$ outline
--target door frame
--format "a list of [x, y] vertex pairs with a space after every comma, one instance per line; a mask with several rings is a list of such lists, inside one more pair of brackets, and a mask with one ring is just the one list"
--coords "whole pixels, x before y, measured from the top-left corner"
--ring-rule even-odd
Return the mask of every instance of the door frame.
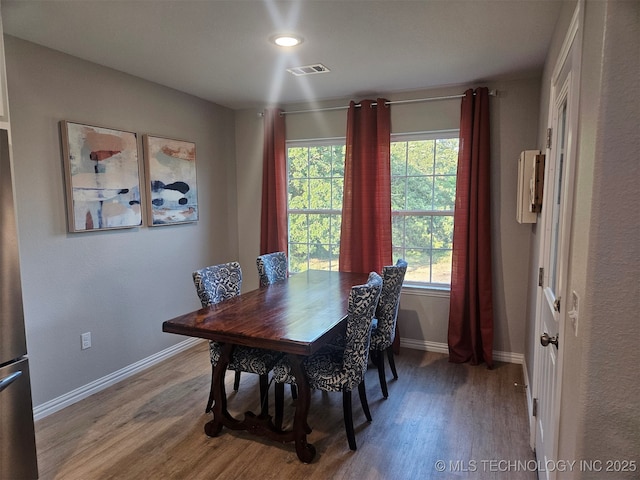
[[[578, 153], [579, 104], [581, 72], [582, 42], [584, 19], [584, 0], [578, 0], [569, 26], [555, 64], [549, 85], [549, 105], [547, 123], [548, 128], [556, 129], [556, 114], [559, 100], [567, 94], [567, 136], [565, 161], [564, 190], [562, 209], [563, 215], [560, 227], [558, 272], [559, 286], [558, 292], [564, 304], [558, 315], [559, 338], [554, 403], [553, 407], [554, 425], [552, 453], [557, 460], [558, 448], [559, 418], [561, 401], [564, 352], [563, 348], [569, 296], [568, 274], [576, 169]], [[542, 285], [536, 288], [535, 328], [533, 337], [534, 367], [532, 377], [531, 398], [535, 399], [539, 398], [540, 382], [543, 381], [541, 369], [541, 358], [544, 353], [539, 342], [543, 322], [542, 313], [549, 299], [547, 290], [549, 270], [547, 266], [549, 255], [548, 230], [553, 219], [552, 209], [546, 208], [549, 195], [553, 194], [554, 184], [549, 181], [549, 170], [557, 155], [558, 132], [553, 131], [553, 140], [550, 147], [546, 146], [546, 158], [543, 199], [543, 205], [538, 226], [538, 268], [545, 268]], [[535, 449], [536, 441], [537, 420], [531, 411], [530, 423], [530, 446]], [[567, 68], [571, 68], [566, 81], [558, 83], [561, 75]], [[551, 336], [557, 332], [548, 332]]]

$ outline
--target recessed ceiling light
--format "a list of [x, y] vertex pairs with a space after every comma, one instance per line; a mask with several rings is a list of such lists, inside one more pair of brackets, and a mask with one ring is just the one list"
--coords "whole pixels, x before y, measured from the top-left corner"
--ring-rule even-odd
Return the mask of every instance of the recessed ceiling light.
[[291, 47], [296, 46], [303, 42], [302, 37], [296, 35], [290, 34], [279, 34], [279, 35], [272, 36], [270, 40], [277, 45], [283, 47]]

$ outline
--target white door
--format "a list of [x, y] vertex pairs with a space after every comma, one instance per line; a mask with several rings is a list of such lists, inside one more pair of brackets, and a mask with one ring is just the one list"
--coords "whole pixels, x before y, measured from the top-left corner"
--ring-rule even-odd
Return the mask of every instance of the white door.
[[539, 305], [539, 319], [538, 334], [541, 340], [537, 347], [539, 351], [538, 371], [539, 377], [537, 395], [536, 455], [539, 466], [539, 479], [551, 480], [555, 477], [551, 468], [556, 460], [557, 446], [557, 413], [560, 390], [559, 379], [559, 350], [562, 346], [561, 331], [562, 292], [561, 263], [562, 258], [561, 241], [561, 233], [565, 233], [562, 228], [567, 215], [562, 202], [566, 192], [565, 184], [566, 154], [566, 129], [567, 105], [565, 97], [558, 107], [556, 123], [552, 133], [556, 135], [557, 148], [552, 149], [549, 159], [548, 178], [549, 195], [545, 195], [544, 222], [545, 249], [543, 253], [544, 264], [543, 291]]
[[537, 406], [536, 418], [535, 445], [538, 468], [538, 479], [543, 480], [554, 480], [558, 448], [557, 442], [562, 378], [562, 352], [564, 325], [567, 309], [567, 272], [570, 241], [574, 175], [577, 147], [577, 126], [580, 55], [580, 46], [578, 14], [580, 7], [580, 1], [574, 19], [557, 66], [552, 77], [550, 112], [551, 141], [547, 148], [541, 227], [541, 254], [542, 280], [539, 291], [536, 322], [538, 339], [536, 343], [534, 375], [534, 394]]

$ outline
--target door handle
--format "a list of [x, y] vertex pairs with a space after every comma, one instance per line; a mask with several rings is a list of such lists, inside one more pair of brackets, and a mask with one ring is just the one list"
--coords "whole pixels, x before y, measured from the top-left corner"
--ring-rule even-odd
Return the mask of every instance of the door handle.
[[22, 371], [18, 371], [0, 380], [0, 392], [4, 390], [5, 389], [19, 377], [22, 375]]
[[558, 347], [558, 343], [559, 333], [555, 336], [551, 337], [545, 332], [540, 338], [540, 342], [542, 346], [546, 347], [550, 344], [556, 345], [555, 346], [557, 350]]

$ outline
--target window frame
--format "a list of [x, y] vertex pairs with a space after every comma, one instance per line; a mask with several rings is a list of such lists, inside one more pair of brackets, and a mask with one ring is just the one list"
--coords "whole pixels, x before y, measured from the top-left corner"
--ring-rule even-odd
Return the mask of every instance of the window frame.
[[[445, 130], [440, 130], [391, 134], [391, 144], [398, 142], [403, 142], [446, 139], [459, 139], [459, 129], [447, 129]], [[399, 216], [408, 217], [412, 216], [431, 217], [451, 217], [453, 220], [454, 208], [447, 210], [394, 210], [392, 204], [392, 219]], [[418, 281], [405, 279], [404, 285], [407, 287], [420, 290], [431, 290], [447, 292], [450, 290], [450, 283], [423, 281]], [[401, 248], [394, 244], [393, 249], [395, 253], [399, 248], [406, 253], [407, 248], [405, 243]], [[430, 266], [433, 267], [433, 251], [430, 254]], [[434, 178], [437, 163], [434, 161]], [[394, 175], [392, 170], [391, 176], [393, 181], [393, 177], [398, 177], [399, 175]], [[457, 174], [449, 176], [457, 177]], [[402, 257], [407, 257], [403, 253]]]
[[[342, 211], [342, 205], [340, 209], [304, 209], [290, 208], [289, 188], [290, 184], [289, 157], [288, 152], [289, 148], [303, 147], [304, 148], [317, 147], [338, 146], [345, 147], [346, 143], [346, 137], [328, 137], [330, 138], [286, 140], [287, 162], [287, 167], [286, 171], [287, 179], [287, 243], [289, 249], [291, 249], [290, 232], [291, 232], [289, 219], [291, 214], [324, 215], [339, 215], [341, 219]], [[329, 177], [306, 177], [310, 179], [314, 178], [321, 179], [331, 179], [335, 177], [331, 176]], [[329, 246], [335, 245], [339, 247], [339, 237], [336, 242], [331, 243], [331, 236]], [[330, 270], [334, 270], [334, 264], [330, 259]], [[291, 268], [291, 254], [288, 257], [289, 268]], [[309, 268], [309, 256], [307, 259], [307, 268]], [[338, 263], [336, 261], [335, 268], [337, 270]], [[330, 220], [330, 229], [332, 223]]]

